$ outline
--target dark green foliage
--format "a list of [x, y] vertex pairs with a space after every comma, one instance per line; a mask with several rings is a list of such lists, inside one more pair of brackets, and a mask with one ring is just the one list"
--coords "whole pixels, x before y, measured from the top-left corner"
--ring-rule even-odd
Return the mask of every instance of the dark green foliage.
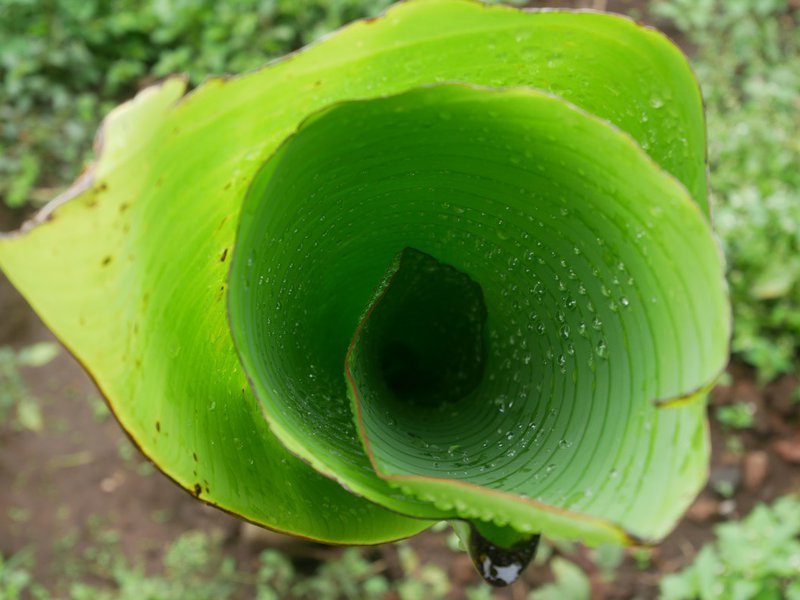
[[75, 178], [83, 162], [89, 157], [92, 138], [102, 115], [149, 83], [174, 72], [185, 72], [194, 85], [211, 75], [247, 71], [297, 48], [356, 18], [377, 14], [390, 4], [392, 0], [244, 0], [234, 3], [199, 0], [0, 0], [0, 196], [9, 207], [49, 200], [55, 192]]

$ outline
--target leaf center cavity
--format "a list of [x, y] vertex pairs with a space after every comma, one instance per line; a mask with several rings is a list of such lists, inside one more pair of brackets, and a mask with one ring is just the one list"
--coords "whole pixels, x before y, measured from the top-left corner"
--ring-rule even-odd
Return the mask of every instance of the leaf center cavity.
[[487, 314], [481, 286], [455, 267], [440, 262], [430, 255], [412, 248], [406, 248], [395, 257], [361, 322], [348, 355], [348, 366], [359, 393], [394, 404], [433, 405], [457, 402], [472, 392], [479, 384], [483, 375], [485, 354], [484, 326]]

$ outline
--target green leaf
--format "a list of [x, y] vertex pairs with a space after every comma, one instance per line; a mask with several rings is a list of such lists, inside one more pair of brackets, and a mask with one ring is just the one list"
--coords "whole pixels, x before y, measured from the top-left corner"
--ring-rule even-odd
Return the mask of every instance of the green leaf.
[[[683, 55], [662, 36], [621, 17], [592, 13], [526, 12], [456, 0], [422, 0], [398, 5], [380, 19], [356, 24], [301, 53], [244, 77], [212, 80], [182, 99], [186, 83], [172, 78], [111, 113], [104, 126], [99, 163], [23, 231], [0, 238], [0, 267], [95, 379], [122, 425], [148, 457], [178, 483], [205, 501], [272, 528], [325, 541], [372, 543], [414, 534], [440, 518], [468, 518], [590, 541], [663, 536], [703, 483], [708, 448], [702, 392], [724, 364], [729, 324], [721, 261], [707, 222], [703, 118], [699, 91]], [[382, 448], [373, 469], [363, 445], [370, 437], [352, 418], [342, 367], [349, 342], [396, 255], [408, 246], [427, 254], [479, 284], [488, 309], [485, 375], [456, 416], [421, 413], [410, 431], [441, 445], [441, 463], [435, 467], [423, 443]], [[655, 406], [671, 397], [685, 400], [668, 409]], [[490, 443], [492, 456], [480, 457], [481, 439]], [[492, 89], [435, 85], [458, 81]], [[472, 466], [456, 466], [466, 452]], [[228, 294], [232, 329], [225, 318]]]
[[[522, 89], [500, 91], [439, 85], [384, 99], [341, 104], [311, 118], [256, 175], [245, 203], [230, 280], [231, 328], [246, 369], [274, 430], [289, 448], [354, 491], [393, 510], [420, 517], [484, 519], [522, 531], [598, 541], [661, 536], [670, 528], [705, 480], [708, 447], [702, 401], [660, 409], [663, 400], [696, 395], [725, 365], [728, 322], [721, 259], [705, 219], [683, 189], [621, 132], [548, 94]], [[392, 390], [392, 373], [382, 373], [381, 356], [392, 342], [415, 349], [429, 394]], [[355, 331], [348, 375], [364, 449], [357, 441], [339, 383], [343, 356]], [[480, 374], [460, 388], [446, 370]], [[431, 256], [414, 262], [408, 252], [397, 254], [409, 246]], [[484, 366], [481, 331], [486, 310], [487, 355]], [[473, 132], [492, 131], [491, 141]]]

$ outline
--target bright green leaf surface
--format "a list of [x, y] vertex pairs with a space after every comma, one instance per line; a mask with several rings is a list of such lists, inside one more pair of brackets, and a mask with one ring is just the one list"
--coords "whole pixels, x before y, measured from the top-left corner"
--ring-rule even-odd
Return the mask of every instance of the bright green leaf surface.
[[[283, 279], [318, 244], [328, 243], [320, 217], [347, 225], [332, 196], [337, 181], [300, 181], [320, 185], [320, 200], [309, 214], [297, 214], [295, 205], [268, 203], [288, 227], [281, 241], [262, 239], [253, 248], [236, 248], [237, 260], [246, 261], [248, 249], [281, 269], [260, 274], [273, 297], [285, 297], [292, 320], [274, 315], [282, 337], [318, 328], [329, 333], [328, 354], [308, 356], [302, 379], [285, 383], [300, 391], [316, 376], [332, 385], [323, 412], [302, 413], [302, 401], [277, 408], [262, 394], [274, 434], [270, 432], [237, 358], [226, 320], [226, 280], [243, 198], [259, 167], [309, 115], [338, 101], [384, 96], [447, 80], [499, 87], [529, 85], [553, 93], [627, 132], [666, 170], [686, 186], [699, 206], [706, 210], [703, 121], [699, 92], [683, 56], [662, 36], [623, 18], [591, 13], [526, 13], [453, 0], [426, 0], [397, 6], [380, 20], [357, 24], [301, 53], [243, 78], [211, 81], [181, 100], [185, 83], [175, 78], [147, 91], [107, 119], [99, 163], [32, 228], [0, 239], [0, 265], [47, 323], [94, 376], [122, 424], [144, 452], [172, 478], [207, 501], [264, 525], [323, 540], [365, 544], [414, 534], [427, 524], [395, 515], [351, 495], [285, 450], [298, 453], [325, 475], [347, 481], [359, 492], [407, 514], [435, 518], [488, 510], [484, 494], [464, 492], [463, 507], [453, 505], [449, 476], [406, 494], [373, 474], [352, 423], [342, 428], [350, 412], [342, 370], [346, 343], [395, 253], [400, 235], [376, 241], [375, 230], [353, 230], [342, 249], [347, 259], [326, 272], [324, 264], [304, 263], [303, 281]], [[644, 311], [648, 296], [632, 296], [630, 312], [606, 322], [606, 349], [630, 348], [622, 368], [596, 379], [606, 390], [597, 412], [619, 393], [634, 422], [559, 410], [561, 400], [576, 408], [578, 395], [592, 381], [584, 366], [573, 383], [558, 377], [556, 353], [539, 385], [547, 403], [536, 409], [553, 411], [543, 442], [552, 443], [569, 423], [579, 423], [593, 444], [614, 444], [596, 435], [604, 427], [623, 440], [650, 426], [654, 435], [640, 437], [633, 454], [622, 455], [630, 442], [614, 445], [617, 454], [595, 456], [611, 464], [626, 459], [625, 472], [638, 473], [646, 490], [666, 484], [673, 470], [651, 485], [643, 474], [669, 439], [702, 455], [706, 445], [701, 402], [657, 412], [635, 399], [674, 396], [709, 381], [724, 356], [727, 312], [705, 222], [675, 181], [660, 173], [626, 137], [556, 100], [537, 96], [561, 116], [570, 115], [565, 130], [585, 138], [585, 127], [601, 130], [630, 155], [623, 182], [621, 168], [601, 181], [624, 187], [644, 169], [638, 193], [601, 193], [568, 165], [552, 164], [576, 212], [607, 203], [610, 223], [585, 218], [582, 233], [556, 239], [557, 228], [547, 227], [546, 242], [563, 257], [569, 245], [596, 229], [609, 236], [606, 253], [589, 247], [573, 269], [590, 279], [592, 263], [611, 278], [608, 262], [635, 246], [640, 224], [648, 251], [625, 257], [619, 286], [634, 276], [635, 290], [659, 291], [655, 307]], [[432, 254], [476, 277], [486, 294], [491, 332], [522, 341], [505, 317], [514, 306], [504, 297], [500, 255], [469, 265], [453, 251]], [[506, 231], [496, 223], [506, 209], [525, 213], [513, 162], [502, 198], [482, 207], [495, 181], [449, 179], [471, 193], [470, 220], [486, 239]], [[524, 506], [509, 517], [517, 527], [542, 525], [559, 535], [620, 536], [618, 527], [572, 525], [512, 499], [507, 506]], [[605, 503], [612, 493], [573, 497], [581, 470], [576, 461], [567, 471], [571, 480], [545, 489], [546, 499], [590, 515], [614, 518]], [[527, 160], [519, 134], [531, 115], [518, 110], [516, 132], [500, 127], [509, 144], [497, 148], [498, 156]], [[503, 121], [484, 114], [482, 128], [450, 133], [479, 148]], [[592, 152], [610, 161], [610, 150], [595, 145], [582, 154], [563, 148], [563, 157], [600, 172]], [[442, 216], [417, 215], [405, 225], [408, 239], [429, 235]], [[493, 239], [483, 250], [500, 249], [507, 264], [515, 255], [520, 224], [509, 225], [508, 240]], [[255, 211], [277, 161], [272, 160], [248, 197], [248, 214]], [[660, 202], [676, 214], [649, 228], [643, 210]], [[685, 494], [698, 483], [705, 464], [687, 456]], [[554, 314], [562, 291], [554, 278], [545, 286], [545, 305]], [[657, 508], [664, 519], [641, 534], [659, 534], [689, 498], [682, 499], [673, 511]], [[353, 212], [362, 223], [388, 223], [393, 213]], [[699, 313], [692, 285], [704, 275], [707, 306]], [[284, 149], [288, 154], [321, 128], [312, 123]], [[697, 268], [674, 283], [668, 261]], [[337, 315], [331, 309], [343, 297], [359, 310]], [[621, 503], [634, 505], [641, 492], [628, 485]], [[354, 179], [349, 156], [339, 154], [343, 177]], [[668, 328], [668, 314], [697, 331]], [[302, 358], [291, 348], [282, 360], [293, 368]], [[656, 185], [665, 195], [653, 205], [647, 186]], [[324, 147], [308, 155], [309, 160], [330, 156], [334, 148]], [[560, 273], [549, 256], [539, 274]], [[346, 105], [319, 116], [318, 125], [337, 112], [354, 110]], [[544, 156], [541, 146], [550, 140], [531, 140], [531, 151]], [[572, 452], [587, 453], [590, 442], [574, 442]], [[648, 269], [648, 261], [668, 269], [667, 277]], [[295, 238], [294, 226], [321, 237]], [[550, 122], [551, 133], [560, 141], [565, 129]], [[407, 464], [386, 464], [394, 472], [408, 474]], [[420, 188], [419, 203], [433, 203], [432, 195]], [[500, 169], [480, 152], [472, 160]], [[556, 339], [556, 322], [547, 322], [548, 339]], [[663, 368], [679, 351], [689, 357]], [[428, 162], [426, 178], [444, 165]], [[431, 157], [442, 155], [442, 143], [430, 147]], [[502, 98], [529, 98], [529, 93], [513, 92]], [[543, 340], [530, 349], [547, 355]], [[378, 140], [366, 135], [361, 152]], [[630, 522], [637, 525], [645, 500]], [[380, 243], [364, 253], [369, 238]], [[523, 327], [521, 306], [514, 327]], [[544, 213], [558, 205], [541, 202]], [[266, 312], [260, 335], [270, 326]], [[397, 165], [405, 177], [411, 165]], [[513, 494], [524, 489], [510, 481]]]
[[[587, 539], [658, 537], [677, 519], [704, 481], [708, 449], [703, 402], [688, 402], [679, 408], [659, 409], [655, 403], [697, 390], [714, 378], [726, 361], [728, 320], [721, 258], [705, 218], [682, 187], [623, 134], [553, 97], [528, 90], [494, 91], [444, 85], [382, 100], [343, 104], [311, 119], [258, 174], [245, 206], [231, 280], [231, 318], [243, 361], [277, 434], [305, 459], [329, 468], [345, 485], [372, 500], [408, 514], [446, 516], [487, 519], [532, 533], [538, 531]], [[428, 350], [443, 342], [441, 297], [466, 324], [448, 323], [453, 350], [433, 370], [444, 373], [449, 365], [482, 363], [462, 356], [482, 352], [468, 326], [482, 310], [466, 284], [449, 283], [446, 267], [398, 267], [394, 257], [405, 247], [417, 248], [466, 274], [482, 287], [488, 312], [486, 368], [477, 390], [458, 402], [392, 393], [381, 379], [380, 344], [397, 341], [400, 329]], [[351, 411], [340, 399], [343, 352], [392, 260], [389, 289], [374, 304], [350, 360], [350, 381], [362, 401], [359, 412], [374, 468], [405, 493], [401, 501], [375, 477], [353, 430]], [[406, 273], [430, 270], [437, 286]], [[430, 503], [422, 509], [408, 503], [411, 496]]]
[[[144, 151], [165, 113], [183, 92], [182, 82], [173, 79], [160, 88], [153, 88], [113, 114], [106, 123], [104, 156], [94, 176], [97, 183], [60, 208], [45, 223], [25, 233], [1, 239], [0, 260], [4, 269], [93, 376], [121, 423], [140, 449], [180, 485], [204, 500], [249, 519], [277, 529], [327, 541], [351, 543], [372, 543], [419, 532], [427, 524], [395, 516], [350, 494], [289, 453], [269, 431], [236, 358], [227, 329], [223, 286], [228, 264], [225, 239], [214, 241], [220, 232], [195, 233], [211, 244], [213, 255], [189, 252], [179, 277], [164, 280], [165, 272], [178, 265], [171, 255], [158, 267], [139, 265], [146, 252], [189, 250], [193, 237], [179, 240], [169, 233], [167, 222], [142, 220], [133, 201], [143, 192], [138, 169], [128, 169], [132, 155]], [[206, 287], [208, 278], [218, 279], [213, 288]], [[177, 226], [182, 220], [176, 215], [169, 221]], [[158, 222], [165, 226], [159, 236]]]

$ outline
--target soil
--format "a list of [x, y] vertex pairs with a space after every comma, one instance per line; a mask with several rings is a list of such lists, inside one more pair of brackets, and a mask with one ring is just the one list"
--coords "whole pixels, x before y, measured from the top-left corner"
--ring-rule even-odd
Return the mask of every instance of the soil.
[[[341, 551], [264, 532], [199, 502], [140, 459], [113, 418], [99, 419], [87, 398], [100, 396], [90, 379], [67, 351], [63, 351], [44, 368], [24, 370], [22, 375], [42, 407], [46, 428], [40, 433], [13, 430], [7, 423], [0, 423], [0, 553], [7, 556], [29, 547], [36, 553], [35, 579], [51, 589], [64, 584], [64, 574], [52, 568], [105, 534], [117, 535], [125, 556], [143, 563], [150, 573], [158, 568], [164, 546], [186, 531], [196, 529], [220, 533], [227, 551], [240, 565], [253, 564], [264, 546], [280, 547], [307, 567]], [[761, 388], [748, 367], [734, 363], [728, 368], [732, 384], [715, 388], [709, 406], [713, 452], [710, 482], [673, 533], [652, 551], [650, 566], [640, 569], [628, 555], [611, 583], [602, 580], [584, 548], [569, 556], [592, 575], [593, 599], [655, 598], [660, 577], [686, 566], [704, 543], [712, 539], [714, 524], [746, 515], [754, 505], [800, 489], [800, 406], [791, 401], [799, 382], [795, 375], [787, 375]], [[52, 335], [5, 278], [0, 273], [0, 345], [21, 348], [40, 341], [55, 341]], [[450, 574], [454, 599], [464, 598], [463, 588], [480, 582], [466, 555], [448, 550], [444, 534], [427, 532], [409, 541], [423, 562], [436, 563]], [[755, 426], [741, 431], [727, 430], [712, 416], [716, 406], [744, 400], [755, 406]], [[551, 577], [546, 567], [532, 566], [519, 584], [496, 592], [496, 597], [518, 600]], [[581, 2], [547, 2], [548, 6], [583, 6], [629, 13], [646, 8], [647, 1], [587, 1]], [[371, 551], [385, 562], [388, 577], [401, 576], [396, 547], [386, 544]], [[8, 210], [0, 202], [0, 232], [17, 228], [25, 214]], [[720, 481], [734, 491], [730, 498], [719, 495]], [[738, 453], [729, 449], [734, 438], [742, 444]]]

